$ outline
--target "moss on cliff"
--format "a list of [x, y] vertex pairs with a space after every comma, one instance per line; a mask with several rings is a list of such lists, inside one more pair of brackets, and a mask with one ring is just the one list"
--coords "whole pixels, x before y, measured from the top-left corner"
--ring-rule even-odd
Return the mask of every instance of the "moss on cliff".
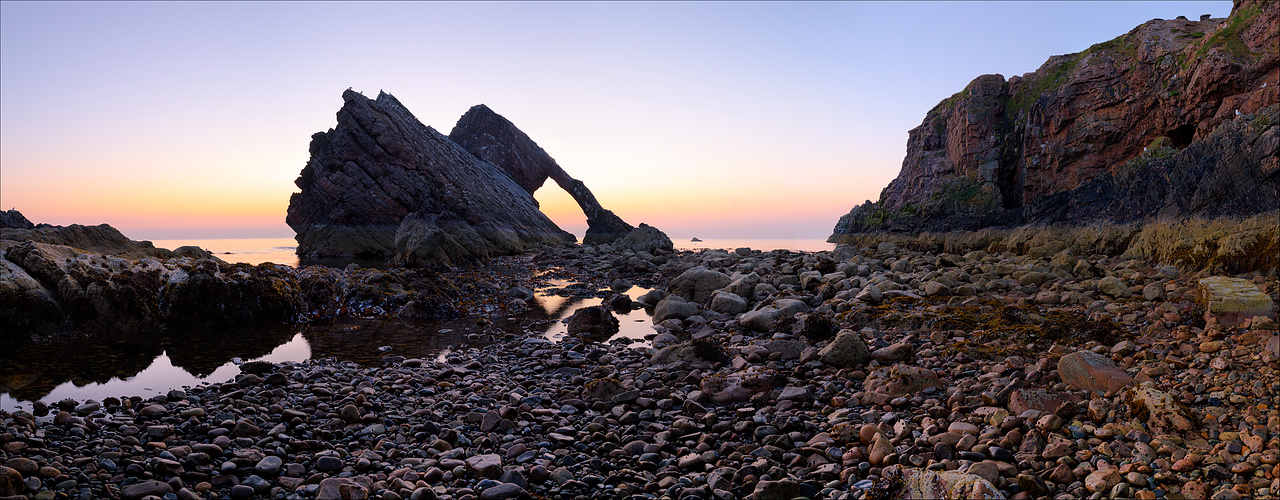
[[1200, 48], [1196, 50], [1194, 60], [1198, 61], [1214, 48], [1220, 47], [1228, 54], [1234, 58], [1240, 59], [1244, 62], [1252, 61], [1258, 58], [1246, 45], [1242, 37], [1243, 31], [1259, 13], [1260, 9], [1255, 6], [1246, 6], [1233, 13], [1219, 29], [1205, 39]]

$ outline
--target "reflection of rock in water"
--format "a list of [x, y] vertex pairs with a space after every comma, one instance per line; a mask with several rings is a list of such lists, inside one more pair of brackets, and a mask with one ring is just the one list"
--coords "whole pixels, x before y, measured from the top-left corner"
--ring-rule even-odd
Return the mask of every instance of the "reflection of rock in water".
[[290, 340], [294, 333], [289, 325], [271, 324], [230, 330], [208, 330], [200, 329], [171, 332], [161, 335], [126, 335], [104, 338], [100, 336], [55, 342], [34, 343], [26, 340], [0, 340], [0, 392], [8, 393], [16, 399], [31, 401], [41, 399], [62, 383], [70, 382], [78, 386], [107, 383], [114, 379], [125, 379], [135, 376], [151, 365], [162, 354], [167, 354], [172, 364], [197, 377], [207, 376], [235, 357], [250, 359], [267, 355], [276, 347]]
[[[383, 356], [396, 355], [408, 357], [419, 357], [430, 356], [449, 346], [464, 342], [468, 333], [481, 333], [483, 329], [466, 320], [451, 322], [430, 322], [399, 319], [343, 319], [328, 323], [309, 323], [302, 333], [309, 345], [312, 359], [333, 358], [344, 361], [353, 361], [363, 365], [379, 365]], [[384, 346], [390, 346], [386, 351], [378, 350]]]
[[147, 367], [162, 351], [161, 343], [143, 338], [119, 339], [80, 339], [51, 343], [9, 340], [0, 341], [0, 359], [0, 392], [8, 393], [16, 399], [32, 401], [42, 398], [59, 385], [69, 381], [81, 386], [93, 383], [104, 383], [116, 378], [132, 377]]
[[271, 353], [275, 348], [289, 341], [295, 334], [295, 327], [285, 324], [270, 323], [231, 329], [190, 330], [182, 332], [170, 332], [163, 337], [163, 347], [173, 365], [180, 368], [197, 377], [206, 377], [236, 356], [246, 360], [262, 357]]

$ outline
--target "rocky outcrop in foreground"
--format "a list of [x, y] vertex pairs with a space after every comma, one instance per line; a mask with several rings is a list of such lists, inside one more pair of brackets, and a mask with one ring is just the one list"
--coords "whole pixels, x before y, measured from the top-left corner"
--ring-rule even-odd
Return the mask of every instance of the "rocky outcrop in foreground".
[[47, 336], [73, 334], [152, 332], [177, 327], [212, 327], [267, 322], [302, 322], [338, 314], [373, 316], [388, 314], [439, 319], [459, 315], [456, 305], [458, 293], [451, 281], [428, 269], [356, 270], [346, 271], [318, 266], [299, 269], [275, 264], [229, 264], [194, 246], [171, 251], [127, 239], [109, 225], [60, 227], [41, 224], [26, 229], [0, 228], [0, 336]]
[[190, 246], [183, 247], [173, 250], [157, 248], [149, 241], [137, 241], [129, 239], [118, 230], [106, 224], [91, 226], [76, 224], [65, 226], [58, 226], [47, 224], [33, 224], [15, 209], [0, 213], [0, 252], [4, 251], [12, 242], [29, 241], [53, 245], [71, 246], [87, 252], [99, 253], [123, 258], [134, 259], [151, 257], [164, 259], [178, 257], [215, 258], [209, 252]]
[[287, 221], [297, 234], [299, 256], [311, 258], [347, 258], [388, 259], [407, 266], [446, 265], [478, 261], [491, 255], [515, 253], [537, 244], [555, 244], [576, 239], [539, 212], [531, 196], [500, 169], [474, 156], [439, 132], [422, 124], [390, 94], [382, 93], [374, 101], [350, 90], [343, 93], [344, 105], [338, 113], [338, 127], [312, 136], [311, 158], [295, 183], [302, 191], [291, 196]]
[[583, 240], [586, 244], [610, 243], [626, 236], [634, 228], [612, 212], [603, 208], [583, 182], [571, 177], [537, 144], [508, 120], [483, 105], [476, 105], [463, 115], [450, 133], [449, 138], [477, 157], [500, 167], [532, 196], [549, 177], [573, 197], [587, 217], [588, 228]]
[[1227, 19], [1152, 20], [1119, 37], [1075, 54], [1052, 57], [1035, 72], [1006, 80], [1002, 75], [981, 75], [960, 92], [938, 104], [910, 134], [901, 172], [882, 192], [879, 201], [861, 204], [838, 221], [831, 241], [845, 234], [882, 230], [902, 232], [936, 231], [1036, 223], [1124, 222], [1152, 218], [1247, 216], [1276, 209], [1280, 188], [1280, 12], [1274, 2], [1238, 0]]

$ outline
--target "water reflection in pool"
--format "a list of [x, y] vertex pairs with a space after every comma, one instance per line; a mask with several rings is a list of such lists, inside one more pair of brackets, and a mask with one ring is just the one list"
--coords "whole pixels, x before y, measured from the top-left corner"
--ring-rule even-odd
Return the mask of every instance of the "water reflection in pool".
[[[377, 366], [385, 355], [426, 358], [438, 356], [452, 347], [481, 344], [486, 339], [510, 333], [540, 335], [557, 342], [567, 336], [564, 320], [580, 308], [600, 304], [601, 299], [591, 294], [592, 290], [575, 290], [579, 295], [561, 296], [570, 283], [555, 281], [538, 291], [528, 313], [512, 318], [494, 318], [490, 324], [477, 324], [475, 317], [448, 322], [424, 322], [396, 318], [348, 319], [302, 325], [268, 324], [217, 330], [194, 330], [40, 343], [18, 340], [0, 340], [0, 410], [31, 409], [30, 402], [40, 400], [51, 403], [70, 397], [78, 401], [126, 396], [150, 397], [172, 389], [225, 381], [239, 373], [236, 362], [260, 359], [275, 362], [296, 361], [314, 358], [332, 358]], [[620, 324], [619, 336], [639, 340], [652, 333], [651, 316], [643, 309], [615, 314]], [[634, 287], [625, 293], [633, 299], [647, 292], [647, 288]]]

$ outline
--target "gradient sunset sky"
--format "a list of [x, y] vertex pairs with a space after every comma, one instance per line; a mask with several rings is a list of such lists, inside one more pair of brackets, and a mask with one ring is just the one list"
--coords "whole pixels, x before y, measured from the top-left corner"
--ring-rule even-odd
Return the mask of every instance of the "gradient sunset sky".
[[[981, 74], [1019, 75], [1036, 70], [1051, 55], [1077, 52], [1127, 32], [1148, 19], [1229, 15], [1230, 0], [1207, 2], [557, 2], [360, 2], [148, 2], [0, 2], [0, 209], [16, 208], [34, 222], [112, 224], [134, 239], [292, 237], [283, 220], [294, 180], [307, 161], [310, 135], [331, 128], [348, 86], [373, 98], [381, 89], [393, 94], [424, 122], [445, 134], [470, 106], [482, 102], [517, 125], [594, 192], [603, 205], [633, 224], [649, 222], [676, 238], [826, 238], [838, 217], [863, 200], [874, 199], [901, 167], [908, 131], [921, 123], [927, 111]], [[552, 220], [581, 237], [586, 219], [568, 196], [549, 182], [536, 195]]]

